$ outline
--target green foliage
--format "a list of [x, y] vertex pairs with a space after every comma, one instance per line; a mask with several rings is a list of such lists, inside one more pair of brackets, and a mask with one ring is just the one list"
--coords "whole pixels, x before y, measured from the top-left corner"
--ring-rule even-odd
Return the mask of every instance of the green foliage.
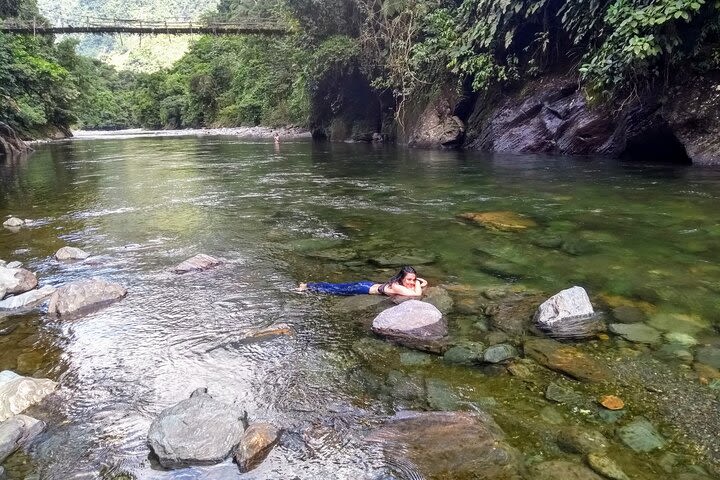
[[50, 125], [66, 127], [75, 119], [69, 106], [77, 98], [78, 93], [69, 76], [69, 72], [57, 62], [52, 44], [40, 38], [15, 36], [0, 34], [0, 121], [6, 122], [25, 136], [31, 136], [43, 131]]
[[609, 33], [599, 49], [588, 54], [587, 61], [579, 70], [593, 88], [607, 94], [620, 90], [638, 88], [649, 78], [660, 76], [662, 69], [687, 60], [698, 47], [698, 36], [706, 38], [703, 31], [710, 25], [718, 22], [718, 8], [716, 3], [703, 0], [616, 0], [608, 8], [604, 19]]

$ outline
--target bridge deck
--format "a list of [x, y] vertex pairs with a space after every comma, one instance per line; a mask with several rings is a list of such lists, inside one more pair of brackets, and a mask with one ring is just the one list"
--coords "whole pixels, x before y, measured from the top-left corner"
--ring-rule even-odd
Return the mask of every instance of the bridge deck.
[[11, 20], [0, 21], [0, 32], [15, 34], [50, 35], [59, 34], [84, 33], [94, 34], [115, 33], [146, 34], [203, 34], [226, 35], [251, 34], [272, 35], [285, 35], [289, 33], [289, 28], [277, 21], [262, 19], [248, 19], [241, 22], [234, 23], [178, 22], [166, 22], [131, 20], [112, 20], [100, 22], [92, 21], [65, 22], [58, 26], [49, 25], [44, 22]]

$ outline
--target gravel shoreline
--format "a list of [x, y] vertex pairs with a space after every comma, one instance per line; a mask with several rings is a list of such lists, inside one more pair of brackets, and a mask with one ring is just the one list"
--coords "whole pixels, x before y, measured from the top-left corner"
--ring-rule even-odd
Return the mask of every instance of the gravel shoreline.
[[121, 138], [146, 137], [204, 136], [231, 136], [252, 139], [272, 139], [276, 133], [283, 139], [311, 138], [311, 132], [299, 127], [284, 127], [276, 128], [257, 126], [255, 127], [198, 128], [194, 129], [162, 130], [128, 129], [124, 130], [79, 130], [71, 132], [74, 136], [62, 139], [43, 139], [27, 141], [27, 144], [34, 145], [78, 139]]

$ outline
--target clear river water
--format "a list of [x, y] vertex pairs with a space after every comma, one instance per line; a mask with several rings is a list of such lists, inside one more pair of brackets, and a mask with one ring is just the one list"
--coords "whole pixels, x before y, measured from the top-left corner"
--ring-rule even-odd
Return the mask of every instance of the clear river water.
[[[127, 298], [78, 318], [63, 320], [49, 316], [46, 311], [0, 318], [0, 349], [0, 369], [59, 381], [59, 391], [27, 412], [49, 424], [29, 451], [16, 453], [4, 464], [9, 479], [235, 479], [357, 479], [424, 478], [421, 467], [413, 474], [394, 467], [364, 436], [398, 410], [484, 410], [492, 414], [527, 466], [557, 458], [583, 464], [583, 457], [558, 447], [554, 434], [566, 425], [602, 432], [609, 444], [608, 455], [632, 479], [713, 478], [718, 470], [720, 323], [720, 169], [625, 163], [615, 160], [412, 150], [382, 145], [313, 143], [303, 138], [281, 142], [214, 136], [105, 136], [43, 145], [28, 159], [0, 164], [0, 218], [14, 215], [34, 222], [17, 232], [0, 228], [0, 259], [19, 262], [38, 275], [41, 285], [57, 285], [96, 275], [125, 285]], [[375, 316], [347, 299], [294, 292], [301, 281], [386, 280], [404, 260], [413, 261], [420, 275], [448, 292], [454, 303], [446, 315], [453, 341], [522, 344], [522, 339], [503, 336], [488, 319], [487, 304], [509, 295], [536, 293], [545, 298], [573, 285], [583, 286], [607, 324], [638, 321], [658, 330], [660, 340], [642, 343], [608, 332], [574, 345], [609, 365], [616, 377], [612, 387], [579, 383], [524, 359], [515, 361], [532, 372], [530, 377], [509, 373], [505, 365], [456, 364], [436, 355], [418, 354], [375, 337], [366, 325]], [[281, 442], [257, 469], [241, 475], [232, 460], [213, 466], [164, 471], [150, 455], [145, 436], [154, 417], [203, 386], [217, 399], [246, 410], [250, 419], [271, 421], [287, 430]], [[536, 226], [520, 231], [499, 231], [462, 221], [460, 213], [509, 211], [533, 220]], [[618, 432], [637, 418], [647, 418], [664, 440], [663, 448], [636, 454]], [[199, 252], [223, 258], [227, 263], [208, 272], [175, 275], [171, 268]], [[569, 387], [590, 403], [556, 402], [547, 398], [546, 387], [552, 382]], [[616, 394], [626, 402], [624, 416], [606, 416], [593, 400], [604, 394]], [[296, 334], [248, 340], [247, 332], [279, 322], [290, 323]], [[66, 244], [93, 254], [86, 262], [60, 263], [52, 254]]]

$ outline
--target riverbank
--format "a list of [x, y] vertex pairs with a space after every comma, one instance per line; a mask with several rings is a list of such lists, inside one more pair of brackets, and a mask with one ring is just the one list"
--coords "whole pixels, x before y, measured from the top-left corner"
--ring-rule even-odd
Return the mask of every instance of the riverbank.
[[231, 136], [250, 139], [272, 139], [277, 133], [281, 140], [286, 139], [310, 138], [310, 132], [300, 127], [291, 126], [275, 128], [259, 126], [251, 127], [232, 127], [165, 130], [128, 129], [120, 130], [78, 130], [72, 131], [72, 136], [67, 139], [42, 139], [25, 142], [31, 145], [43, 144], [72, 139], [93, 139], [112, 138], [116, 139], [146, 137], [208, 136]]

